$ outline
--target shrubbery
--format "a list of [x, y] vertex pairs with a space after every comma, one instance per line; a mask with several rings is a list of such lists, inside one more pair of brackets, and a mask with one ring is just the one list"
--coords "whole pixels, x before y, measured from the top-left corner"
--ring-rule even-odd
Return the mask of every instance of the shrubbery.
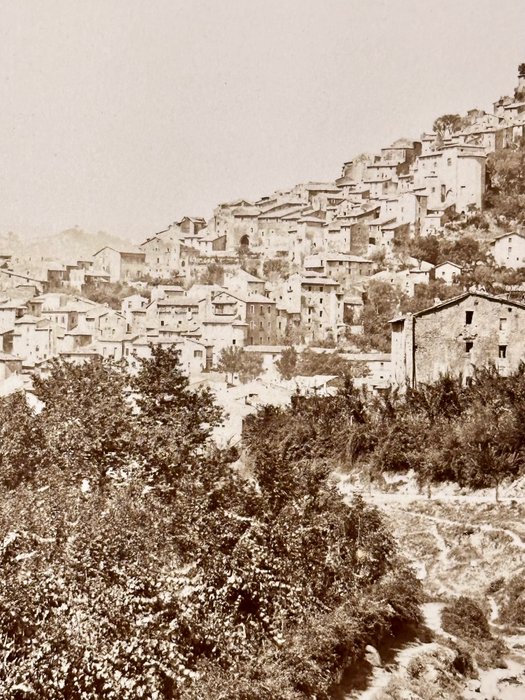
[[[0, 698], [92, 699], [229, 698], [286, 700], [311, 697], [328, 698], [345, 665], [360, 656], [367, 643], [374, 643], [396, 623], [419, 620], [420, 586], [397, 553], [395, 542], [377, 511], [358, 498], [346, 506], [330, 479], [330, 471], [323, 459], [302, 460], [322, 446], [303, 442], [291, 431], [289, 449], [278, 457], [268, 450], [271, 429], [279, 441], [286, 427], [269, 424], [259, 447], [250, 451], [250, 478], [243, 477], [231, 464], [239, 456], [232, 450], [220, 451], [209, 441], [211, 431], [222, 419], [207, 391], [191, 391], [173, 350], [155, 350], [132, 380], [117, 367], [98, 360], [81, 367], [54, 362], [48, 378], [35, 381], [35, 393], [45, 406], [37, 415], [28, 408], [22, 395], [0, 400], [0, 624], [4, 654], [0, 666]], [[359, 420], [359, 402], [350, 389], [333, 408]]]
[[491, 637], [489, 626], [485, 613], [474, 601], [467, 597], [461, 596], [445, 607], [443, 609], [441, 615], [443, 629], [450, 634], [461, 639], [472, 640], [485, 640]]
[[[525, 364], [510, 377], [501, 377], [493, 366], [478, 370], [466, 386], [461, 378], [443, 377], [434, 384], [411, 389], [403, 397], [394, 389], [380, 396], [372, 396], [354, 389], [349, 378], [335, 397], [295, 397], [291, 408], [264, 408], [258, 417], [247, 419], [247, 438], [254, 450], [264, 449], [276, 459], [325, 459], [334, 467], [365, 467], [371, 475], [413, 470], [422, 486], [451, 480], [466, 488], [498, 487], [505, 478], [518, 477], [525, 469]], [[269, 439], [256, 439], [255, 435], [267, 435]]]

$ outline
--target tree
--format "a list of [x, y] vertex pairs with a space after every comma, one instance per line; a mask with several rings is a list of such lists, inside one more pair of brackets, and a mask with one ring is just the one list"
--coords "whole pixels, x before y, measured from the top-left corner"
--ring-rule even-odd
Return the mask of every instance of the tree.
[[396, 315], [404, 298], [403, 293], [396, 287], [386, 282], [374, 280], [369, 282], [364, 301], [364, 305], [361, 317], [361, 322], [363, 326], [363, 334], [350, 337], [352, 342], [364, 351], [373, 350], [383, 352], [390, 352], [391, 332], [389, 321]]
[[525, 141], [523, 137], [515, 146], [499, 150], [489, 154], [487, 158], [487, 188], [484, 201], [485, 206], [493, 212], [495, 216], [522, 223], [525, 221]]
[[409, 241], [408, 253], [419, 261], [425, 261], [430, 263], [433, 265], [437, 265], [440, 257], [441, 245], [440, 239], [434, 235], [430, 235], [426, 236], [416, 236]]
[[45, 468], [47, 460], [47, 443], [41, 424], [28, 404], [24, 392], [17, 392], [0, 400], [0, 481], [4, 488], [16, 488], [21, 482], [31, 482], [39, 468]]
[[436, 119], [433, 124], [433, 130], [437, 135], [439, 139], [442, 139], [447, 131], [453, 133], [461, 129], [462, 119], [459, 114], [444, 114]]
[[222, 421], [222, 411], [214, 402], [212, 393], [207, 389], [190, 389], [188, 377], [182, 372], [178, 352], [174, 346], [163, 347], [151, 345], [151, 358], [142, 358], [139, 373], [131, 378], [130, 385], [139, 412], [136, 419], [138, 423], [138, 435], [136, 439], [136, 449], [150, 481], [159, 482], [171, 489], [176, 488], [182, 472], [197, 463], [207, 446], [212, 432]]
[[206, 269], [198, 278], [198, 283], [205, 285], [224, 285], [224, 267], [217, 263], [213, 262], [208, 264]]
[[289, 264], [286, 259], [279, 257], [265, 260], [263, 264], [263, 275], [265, 279], [284, 279], [289, 271]]
[[315, 352], [308, 348], [299, 356], [299, 364], [297, 374], [304, 376], [327, 375], [334, 375], [339, 377], [352, 376], [352, 367], [351, 363], [336, 352], [330, 352], [326, 351], [320, 352]]
[[64, 471], [64, 477], [78, 481], [83, 478], [93, 479], [99, 487], [105, 484], [109, 470], [116, 471], [127, 468], [132, 458], [134, 443], [131, 406], [125, 395], [126, 377], [122, 369], [101, 358], [96, 358], [82, 365], [77, 365], [64, 361], [52, 360], [47, 378], [33, 377], [34, 393], [44, 406], [38, 417], [41, 429], [47, 438], [50, 459]]
[[283, 350], [280, 359], [276, 361], [275, 365], [281, 377], [286, 380], [289, 380], [298, 374], [298, 353], [292, 345]]
[[263, 359], [261, 353], [249, 352], [245, 351], [243, 348], [230, 346], [223, 349], [219, 357], [218, 364], [219, 371], [225, 372], [227, 376], [229, 373], [233, 381], [233, 374], [238, 374], [241, 382], [245, 383], [259, 377], [263, 370]]

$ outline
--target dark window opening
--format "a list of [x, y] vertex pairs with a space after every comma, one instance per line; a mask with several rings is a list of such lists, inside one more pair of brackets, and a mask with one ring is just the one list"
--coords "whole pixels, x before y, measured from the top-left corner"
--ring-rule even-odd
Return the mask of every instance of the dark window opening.
[[506, 358], [507, 350], [507, 346], [505, 345], [499, 345], [499, 347], [498, 354], [500, 359], [504, 359]]
[[466, 311], [465, 322], [466, 325], [468, 325], [472, 324], [473, 316], [473, 311]]
[[469, 354], [472, 349], [473, 345], [473, 342], [469, 341], [468, 340], [465, 344], [465, 352]]

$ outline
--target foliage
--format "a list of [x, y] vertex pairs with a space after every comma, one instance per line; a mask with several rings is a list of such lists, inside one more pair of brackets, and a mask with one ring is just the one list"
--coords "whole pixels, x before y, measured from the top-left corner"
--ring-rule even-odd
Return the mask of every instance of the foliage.
[[462, 639], [473, 640], [487, 639], [491, 637], [489, 625], [485, 614], [476, 602], [467, 597], [461, 596], [443, 608], [441, 615], [443, 629], [447, 632]]
[[505, 587], [505, 597], [503, 603], [500, 608], [500, 620], [505, 624], [523, 627], [525, 624], [525, 581], [522, 575], [517, 575], [510, 578]]
[[34, 393], [44, 406], [37, 420], [38, 429], [46, 436], [48, 455], [54, 466], [62, 471], [64, 478], [78, 483], [83, 479], [89, 479], [98, 485], [104, 484], [109, 469], [116, 471], [127, 467], [132, 457], [134, 434], [131, 420], [132, 409], [124, 394], [126, 378], [121, 369], [97, 357], [83, 366], [52, 359], [47, 378], [34, 377]]
[[[405, 472], [412, 469], [420, 485], [428, 487], [435, 483], [453, 481], [464, 487], [477, 488], [495, 487], [497, 498], [499, 486], [503, 480], [520, 476], [525, 470], [525, 364], [509, 377], [500, 376], [494, 367], [477, 369], [466, 386], [460, 378], [443, 375], [436, 383], [411, 388], [403, 397], [393, 389], [379, 396], [369, 396], [354, 389], [349, 374], [335, 397], [294, 397], [292, 409], [269, 409], [262, 415], [260, 424], [250, 417], [246, 422], [246, 435], [252, 450], [265, 449], [277, 464], [282, 459], [323, 459], [335, 465], [364, 467], [372, 476], [386, 472]], [[268, 431], [272, 437], [271, 446], [256, 440], [255, 436]]]
[[398, 288], [386, 282], [371, 280], [364, 298], [364, 305], [360, 320], [363, 327], [362, 335], [351, 336], [351, 340], [360, 350], [367, 351], [373, 350], [383, 352], [390, 352], [390, 321], [400, 309], [400, 305], [404, 295]]
[[33, 411], [29, 406], [23, 392], [19, 392], [0, 399], [0, 483], [5, 488], [11, 489], [26, 481], [30, 481], [34, 478], [37, 468], [45, 460], [46, 440], [40, 422], [36, 421]]
[[462, 118], [457, 114], [445, 114], [435, 119], [432, 129], [438, 136], [442, 138], [447, 130], [453, 133], [460, 130], [462, 127]]
[[150, 291], [134, 287], [124, 282], [108, 283], [99, 284], [85, 284], [82, 288], [82, 294], [87, 298], [102, 305], [106, 305], [115, 310], [120, 310], [122, 300], [127, 297], [136, 294], [149, 297]]
[[431, 235], [425, 236], [417, 236], [410, 240], [408, 250], [409, 254], [418, 259], [427, 261], [434, 265], [448, 261], [470, 270], [481, 263], [487, 263], [488, 255], [486, 245], [469, 235], [462, 235], [456, 241], [441, 235]]
[[498, 150], [488, 155], [487, 160], [487, 178], [488, 186], [484, 201], [484, 206], [492, 211], [495, 216], [504, 218], [510, 221], [520, 223], [525, 222], [525, 142], [523, 138], [516, 146]]
[[[397, 624], [420, 620], [420, 586], [399, 555], [392, 534], [377, 510], [357, 498], [347, 505], [330, 479], [330, 471], [323, 459], [304, 460], [300, 456], [323, 448], [319, 441], [296, 439], [301, 425], [341, 440], [349, 423], [364, 424], [364, 398], [349, 384], [327, 403], [298, 401], [290, 416], [282, 409], [267, 409], [270, 424], [258, 413], [248, 433], [250, 476], [246, 478], [230, 465], [236, 454], [215, 448], [208, 437], [221, 417], [208, 392], [192, 392], [179, 366], [176, 351], [154, 348], [134, 378], [126, 378], [117, 367], [98, 360], [81, 368], [54, 363], [47, 378], [35, 381], [35, 391], [44, 405], [39, 415], [29, 411], [20, 395], [0, 404], [0, 411], [11, 429], [17, 420], [22, 435], [14, 441], [7, 430], [1, 433], [0, 554], [0, 621], [3, 651], [0, 667], [0, 699], [37, 698], [84, 700], [139, 698], [193, 700], [200, 698], [328, 698], [345, 665], [361, 656], [367, 643], [375, 644]], [[27, 463], [23, 462], [21, 444], [30, 440]], [[294, 441], [284, 449], [278, 448], [287, 432]], [[10, 478], [21, 467], [21, 479]], [[325, 406], [323, 426], [317, 424]]]
[[402, 300], [401, 307], [402, 314], [409, 313], [413, 313], [433, 306], [438, 301], [443, 301], [460, 295], [464, 290], [460, 285], [456, 284], [449, 285], [440, 280], [434, 280], [426, 284], [416, 284], [414, 287], [414, 293], [412, 297], [406, 297]]
[[218, 263], [212, 262], [207, 265], [206, 269], [203, 273], [198, 276], [197, 281], [198, 284], [207, 285], [224, 285], [224, 267]]
[[299, 373], [298, 368], [298, 354], [293, 346], [289, 346], [282, 351], [280, 359], [276, 361], [275, 365], [281, 377], [286, 380], [290, 380]]
[[289, 271], [289, 264], [286, 259], [278, 257], [264, 260], [263, 265], [263, 275], [265, 279], [284, 279]]
[[214, 428], [222, 423], [222, 411], [215, 405], [210, 389], [191, 390], [186, 375], [181, 372], [178, 353], [174, 346], [167, 347], [151, 346], [151, 357], [142, 359], [140, 372], [130, 380], [130, 387], [134, 394], [140, 423], [135, 440], [136, 458], [145, 470], [149, 480], [161, 484], [171, 490], [176, 487], [182, 472], [198, 462]]
[[244, 383], [254, 380], [262, 374], [263, 368], [263, 356], [259, 353], [245, 351], [243, 348], [231, 346], [223, 349], [220, 354], [218, 361], [218, 370], [232, 376], [237, 374], [241, 382]]

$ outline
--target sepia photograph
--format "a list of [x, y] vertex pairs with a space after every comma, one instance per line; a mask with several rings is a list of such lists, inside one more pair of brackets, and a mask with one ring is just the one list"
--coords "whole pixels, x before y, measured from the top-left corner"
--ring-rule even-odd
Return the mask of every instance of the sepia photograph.
[[41, 0], [0, 0], [0, 700], [525, 700], [525, 4], [524, 0]]

